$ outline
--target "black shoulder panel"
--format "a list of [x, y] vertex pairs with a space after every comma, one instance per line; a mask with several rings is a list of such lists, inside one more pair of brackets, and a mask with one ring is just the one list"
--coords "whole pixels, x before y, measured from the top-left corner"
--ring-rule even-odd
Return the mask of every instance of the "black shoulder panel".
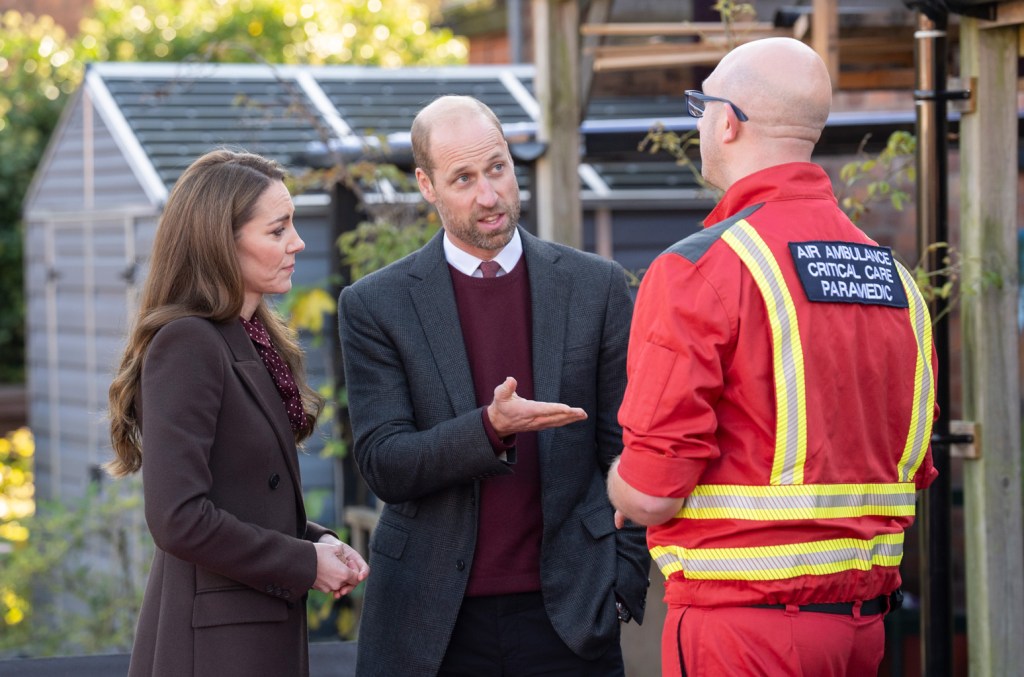
[[750, 206], [729, 218], [711, 227], [702, 230], [678, 242], [663, 252], [676, 254], [686, 259], [692, 263], [696, 263], [725, 232], [737, 222], [748, 217], [758, 210], [765, 203], [761, 203]]

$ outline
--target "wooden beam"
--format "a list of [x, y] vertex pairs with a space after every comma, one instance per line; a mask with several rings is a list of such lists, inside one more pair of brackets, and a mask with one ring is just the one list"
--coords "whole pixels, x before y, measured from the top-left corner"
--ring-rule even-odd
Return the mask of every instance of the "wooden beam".
[[996, 6], [996, 19], [992, 21], [978, 21], [979, 28], [986, 29], [1008, 26], [1018, 26], [1024, 24], [1024, 0], [1016, 0], [1011, 2], [999, 2]]
[[829, 73], [833, 88], [838, 86], [840, 68], [838, 40], [839, 31], [838, 18], [838, 0], [813, 0], [812, 7], [812, 21], [811, 36], [812, 46], [826, 64]]
[[[727, 29], [722, 22], [644, 22], [635, 23], [588, 23], [581, 26], [579, 31], [583, 35], [626, 36], [697, 36], [708, 34], [724, 33]], [[737, 22], [732, 25], [732, 30], [738, 34], [754, 32], [791, 35], [790, 31], [776, 28], [772, 22]]]
[[[981, 425], [984, 441], [980, 460], [964, 460], [964, 523], [968, 633], [968, 670], [971, 675], [1018, 675], [1024, 662], [1024, 585], [1021, 575], [1024, 553], [1024, 521], [1022, 517], [1022, 476], [1017, 308], [1019, 271], [1017, 262], [1018, 170], [1017, 60], [1019, 31], [1014, 26], [987, 29], [985, 22], [963, 16], [960, 33], [961, 77], [975, 79], [976, 111], [960, 118], [960, 138], [962, 288], [972, 292], [961, 296], [962, 313], [964, 417]], [[984, 283], [987, 276], [996, 276], [998, 284]]]
[[540, 110], [538, 123], [537, 140], [547, 145], [545, 153], [536, 163], [536, 184], [534, 194], [536, 226], [539, 237], [582, 249], [582, 219], [578, 173], [580, 150], [579, 128], [580, 120], [579, 89], [579, 4], [577, 0], [532, 0], [535, 76], [534, 86]]
[[592, 53], [595, 57], [604, 58], [622, 56], [691, 54], [714, 52], [728, 48], [725, 42], [718, 44], [709, 44], [702, 41], [686, 44], [657, 42], [610, 45], [602, 45], [591, 50], [584, 49], [584, 53]]
[[706, 50], [701, 52], [687, 53], [646, 54], [633, 56], [597, 57], [594, 61], [594, 71], [599, 72], [621, 70], [632, 70], [717, 64], [728, 50]]

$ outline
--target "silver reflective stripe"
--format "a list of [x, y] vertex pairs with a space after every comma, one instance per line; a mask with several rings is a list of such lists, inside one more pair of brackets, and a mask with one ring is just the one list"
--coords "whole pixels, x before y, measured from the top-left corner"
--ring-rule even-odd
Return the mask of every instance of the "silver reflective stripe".
[[652, 555], [666, 577], [680, 570], [686, 579], [709, 580], [781, 580], [807, 575], [827, 575], [853, 570], [868, 571], [874, 566], [899, 566], [903, 552], [903, 532], [886, 534], [867, 540], [849, 538], [761, 547], [685, 549], [677, 546], [657, 546], [652, 549]]
[[898, 516], [913, 515], [915, 507], [915, 486], [911, 483], [894, 484], [800, 485], [767, 486], [725, 485], [699, 485], [686, 500], [677, 517], [684, 519], [724, 519], [778, 521], [791, 520], [810, 520], [870, 516]]

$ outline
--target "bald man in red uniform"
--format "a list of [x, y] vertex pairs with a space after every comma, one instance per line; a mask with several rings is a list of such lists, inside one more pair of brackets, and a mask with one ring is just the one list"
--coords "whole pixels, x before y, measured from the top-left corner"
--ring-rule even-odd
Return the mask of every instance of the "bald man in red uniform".
[[648, 546], [666, 578], [667, 618], [663, 633], [663, 675], [772, 674], [875, 675], [884, 651], [883, 618], [899, 585], [904, 531], [914, 521], [915, 491], [926, 488], [936, 476], [928, 446], [934, 414], [935, 363], [928, 310], [908, 271], [848, 220], [837, 205], [828, 175], [809, 159], [830, 112], [831, 86], [825, 63], [805, 44], [786, 37], [749, 42], [727, 54], [699, 91], [687, 92], [688, 111], [699, 119], [703, 176], [726, 192], [700, 232], [674, 245], [653, 262], [639, 290], [628, 350], [628, 386], [619, 416], [624, 432], [624, 451], [609, 473], [609, 491], [620, 525], [626, 517], [648, 526]]

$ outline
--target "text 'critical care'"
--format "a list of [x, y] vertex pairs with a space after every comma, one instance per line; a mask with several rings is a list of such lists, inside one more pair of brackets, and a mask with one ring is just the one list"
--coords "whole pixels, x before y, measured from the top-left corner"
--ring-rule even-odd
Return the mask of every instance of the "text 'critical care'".
[[808, 299], [815, 302], [854, 303], [907, 308], [908, 302], [890, 248], [856, 243], [828, 241], [789, 242], [790, 250], [803, 287]]

